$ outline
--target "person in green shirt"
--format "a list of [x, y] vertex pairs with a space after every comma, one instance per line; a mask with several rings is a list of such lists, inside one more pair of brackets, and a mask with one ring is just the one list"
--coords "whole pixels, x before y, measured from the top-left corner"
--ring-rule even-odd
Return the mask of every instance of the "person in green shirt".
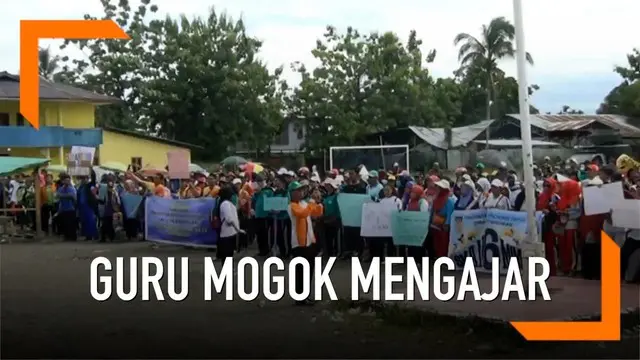
[[273, 218], [265, 209], [264, 204], [266, 198], [274, 196], [274, 192], [272, 188], [266, 185], [264, 178], [259, 174], [254, 177], [254, 181], [256, 184], [256, 190], [252, 197], [252, 208], [254, 209], [255, 219], [256, 235], [258, 246], [258, 256], [268, 256], [271, 249], [269, 242], [270, 232], [273, 231]]
[[[278, 249], [278, 256], [284, 259], [290, 255], [291, 244], [290, 237], [291, 225], [289, 215], [287, 211], [280, 211], [278, 212], [272, 212], [271, 215], [275, 220], [275, 239], [272, 238], [271, 242], [275, 241]], [[286, 182], [281, 175], [274, 180], [273, 197], [284, 197], [289, 199], [289, 193], [286, 188]]]
[[337, 198], [338, 194], [337, 190], [338, 186], [337, 182], [333, 179], [328, 178], [324, 181], [323, 186], [325, 189], [325, 195], [323, 199], [323, 205], [324, 209], [323, 220], [324, 249], [322, 249], [324, 256], [329, 257], [336, 256], [338, 248], [338, 235], [341, 227], [340, 222], [340, 215]]

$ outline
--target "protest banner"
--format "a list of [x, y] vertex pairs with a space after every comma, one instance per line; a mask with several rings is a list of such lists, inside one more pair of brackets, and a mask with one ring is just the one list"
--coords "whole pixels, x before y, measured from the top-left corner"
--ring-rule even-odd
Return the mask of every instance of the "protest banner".
[[145, 229], [146, 239], [155, 242], [198, 247], [214, 247], [217, 241], [217, 235], [210, 223], [210, 215], [216, 203], [216, 199], [210, 198], [186, 199], [169, 199], [153, 196], [147, 198], [145, 209]]
[[167, 151], [168, 174], [171, 179], [189, 179], [190, 177], [189, 165], [190, 161], [190, 155], [188, 151], [182, 150], [173, 150], [168, 152]]
[[94, 155], [95, 153], [95, 148], [89, 147], [76, 146], [72, 146], [71, 150], [68, 156], [67, 163], [67, 173], [71, 176], [90, 176], [92, 168]]
[[403, 245], [408, 246], [422, 246], [425, 240], [429, 230], [430, 220], [430, 212], [412, 211], [393, 211], [391, 214], [391, 225], [393, 244], [397, 246]]
[[363, 203], [371, 201], [371, 196], [364, 194], [356, 194], [340, 193], [337, 198], [339, 208], [343, 226], [352, 227], [361, 227]]
[[584, 207], [585, 215], [608, 214], [611, 210], [616, 208], [618, 204], [624, 201], [624, 195], [621, 181], [597, 186], [587, 186], [583, 188]]
[[263, 203], [264, 207], [264, 211], [278, 211], [278, 212], [287, 210], [289, 205], [289, 201], [287, 197], [279, 196], [272, 197], [265, 197]]
[[[520, 245], [527, 237], [527, 213], [523, 212], [492, 209], [482, 209], [478, 210], [453, 211], [450, 232], [450, 245], [449, 255], [454, 261], [456, 268], [462, 268], [467, 257], [472, 257], [477, 272], [491, 272], [491, 260], [494, 256], [500, 259], [500, 273], [506, 273], [511, 256], [517, 258], [521, 266], [522, 252]], [[536, 216], [538, 229], [541, 227], [542, 214], [537, 212]]]
[[360, 235], [364, 237], [392, 237], [391, 226], [391, 214], [393, 211], [397, 212], [398, 208], [395, 203], [387, 202], [379, 203], [369, 202], [362, 205], [361, 231]]
[[624, 199], [617, 203], [612, 212], [611, 216], [613, 225], [617, 227], [631, 229], [640, 229], [640, 200], [632, 199]]
[[136, 218], [141, 204], [144, 199], [144, 197], [140, 195], [123, 192], [121, 196], [120, 196], [122, 204], [125, 217], [129, 219], [134, 219]]

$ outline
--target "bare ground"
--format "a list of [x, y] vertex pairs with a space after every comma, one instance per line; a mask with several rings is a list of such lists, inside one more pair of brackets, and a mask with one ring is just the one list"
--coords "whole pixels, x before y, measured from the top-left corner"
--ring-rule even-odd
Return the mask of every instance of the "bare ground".
[[[224, 301], [220, 295], [209, 302], [203, 301], [202, 258], [213, 253], [168, 246], [153, 247], [148, 243], [118, 243], [114, 244], [45, 242], [41, 243], [17, 243], [0, 245], [1, 343], [1, 358], [322, 358], [640, 358], [640, 347], [637, 332], [637, 312], [632, 318], [622, 343], [525, 343], [514, 330], [504, 325], [489, 324], [477, 319], [425, 316], [398, 308], [382, 311], [348, 307], [346, 303], [321, 303], [309, 308], [294, 307], [291, 300], [264, 302]], [[186, 256], [190, 257], [190, 296], [183, 302], [139, 301], [124, 302], [113, 299], [100, 303], [91, 298], [89, 288], [90, 261], [97, 256], [109, 257], [154, 256], [162, 258]]]

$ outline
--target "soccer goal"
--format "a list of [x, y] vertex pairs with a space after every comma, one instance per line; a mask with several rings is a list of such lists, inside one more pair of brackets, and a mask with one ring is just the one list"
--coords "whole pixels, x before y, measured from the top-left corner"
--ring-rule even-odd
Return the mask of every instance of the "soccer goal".
[[329, 148], [329, 161], [330, 169], [354, 169], [360, 164], [365, 165], [367, 169], [372, 170], [386, 169], [387, 170], [391, 169], [394, 163], [398, 163], [399, 167], [403, 169], [410, 169], [409, 156], [409, 145], [372, 145], [368, 146], [337, 146]]

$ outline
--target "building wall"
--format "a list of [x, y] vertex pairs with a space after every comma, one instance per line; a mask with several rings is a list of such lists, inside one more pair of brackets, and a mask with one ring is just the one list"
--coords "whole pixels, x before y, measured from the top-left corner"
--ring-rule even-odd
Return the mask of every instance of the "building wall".
[[[95, 105], [87, 103], [57, 102], [40, 102], [40, 126], [63, 126], [69, 128], [93, 128], [95, 125]], [[17, 126], [17, 120], [19, 112], [19, 102], [15, 101], [0, 101], [0, 113], [8, 113], [10, 117], [10, 126]], [[29, 126], [29, 124], [25, 122], [25, 126]]]
[[190, 149], [153, 141], [139, 138], [134, 136], [126, 135], [106, 130], [103, 130], [103, 144], [100, 146], [98, 154], [100, 163], [105, 163], [111, 161], [119, 162], [125, 164], [131, 164], [133, 157], [142, 157], [142, 167], [164, 168], [167, 164], [167, 152], [174, 150], [186, 150], [190, 153]]

